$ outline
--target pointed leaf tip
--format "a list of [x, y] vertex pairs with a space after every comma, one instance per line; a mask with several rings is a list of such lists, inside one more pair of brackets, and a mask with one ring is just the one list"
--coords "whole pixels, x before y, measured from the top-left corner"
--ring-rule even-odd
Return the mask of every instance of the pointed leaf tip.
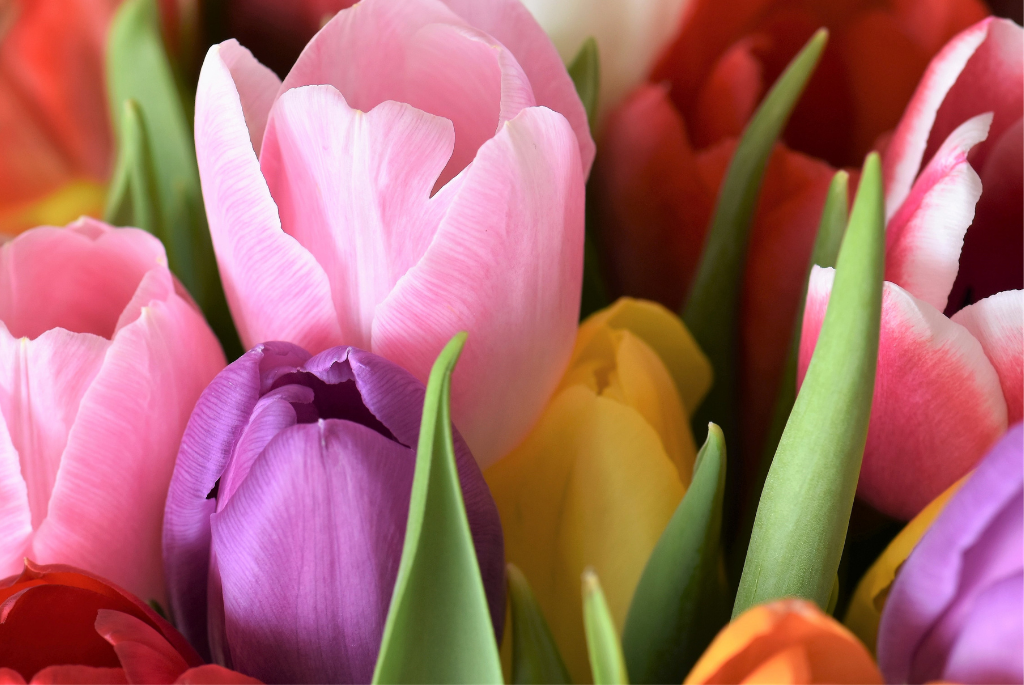
[[425, 396], [408, 517], [401, 559], [373, 679], [373, 683], [411, 683], [434, 682], [469, 683], [502, 683], [502, 674], [492, 622], [467, 518], [455, 461], [449, 403], [451, 375], [466, 339], [466, 333], [458, 333], [441, 351], [430, 373]]
[[599, 53], [597, 43], [592, 35], [585, 39], [577, 53], [567, 67], [569, 74], [572, 79], [579, 97], [585, 108], [589, 126], [593, 127], [599, 96], [600, 76]]
[[542, 611], [525, 576], [519, 568], [509, 562], [506, 571], [511, 609], [512, 649], [512, 684], [570, 683], [570, 677]]
[[588, 567], [582, 575], [583, 613], [585, 634], [594, 685], [624, 685], [629, 682], [621, 646], [612, 616], [597, 576], [593, 569]]

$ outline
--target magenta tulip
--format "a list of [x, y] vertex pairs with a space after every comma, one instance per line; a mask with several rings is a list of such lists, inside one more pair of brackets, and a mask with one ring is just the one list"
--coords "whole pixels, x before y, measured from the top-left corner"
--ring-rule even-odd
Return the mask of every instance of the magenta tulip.
[[532, 426], [558, 382], [571, 354], [578, 316], [582, 268], [584, 181], [595, 153], [584, 110], [556, 50], [519, 0], [365, 0], [338, 13], [308, 44], [283, 83], [234, 40], [210, 48], [200, 76], [196, 104], [196, 149], [210, 229], [229, 305], [244, 345], [283, 339], [316, 353], [334, 345], [351, 345], [391, 359], [425, 382], [436, 355], [456, 331], [469, 331], [468, 341], [453, 381], [452, 414], [477, 459], [485, 466], [510, 451]]
[[165, 252], [158, 239], [136, 228], [115, 229], [92, 219], [82, 219], [65, 228], [43, 227], [28, 231], [0, 247], [0, 567], [0, 577], [19, 573], [26, 557], [43, 564], [70, 564], [110, 579], [144, 599], [165, 601], [161, 551], [163, 505], [183, 430], [200, 392], [225, 364], [220, 346], [193, 302], [168, 270]]
[[[887, 230], [885, 279], [877, 377], [858, 495], [884, 513], [909, 520], [950, 485], [970, 470], [1012, 423], [1022, 419], [1024, 384], [1024, 292], [1006, 287], [1020, 287], [1020, 247], [1011, 254], [1005, 246], [1021, 239], [1022, 121], [1024, 114], [1024, 30], [1007, 20], [987, 19], [956, 36], [933, 60], [885, 151]], [[809, 362], [825, 312], [832, 281], [832, 269], [815, 269], [809, 286], [800, 355], [801, 378]]]

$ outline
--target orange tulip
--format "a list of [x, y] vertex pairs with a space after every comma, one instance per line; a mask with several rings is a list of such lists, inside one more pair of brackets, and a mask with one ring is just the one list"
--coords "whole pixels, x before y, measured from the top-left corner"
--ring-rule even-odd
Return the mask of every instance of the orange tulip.
[[838, 622], [823, 613], [812, 603], [798, 599], [784, 599], [751, 608], [725, 627], [718, 635], [686, 678], [684, 684], [739, 683], [783, 683], [787, 684], [820, 683], [883, 683], [882, 676], [864, 645]]

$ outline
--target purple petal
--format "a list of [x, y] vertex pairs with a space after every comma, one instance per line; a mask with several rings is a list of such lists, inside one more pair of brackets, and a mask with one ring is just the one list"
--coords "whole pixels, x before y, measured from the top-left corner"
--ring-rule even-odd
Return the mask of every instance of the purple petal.
[[226, 631], [234, 667], [266, 682], [370, 682], [402, 548], [415, 457], [413, 451], [357, 423], [331, 419], [312, 424], [298, 424], [281, 432], [268, 444], [227, 506], [212, 517], [213, 538], [223, 590]]
[[950, 682], [1017, 683], [1024, 681], [1024, 656], [1022, 650], [1024, 636], [1024, 574], [1018, 573], [991, 586], [976, 598], [972, 613], [966, 618], [958, 639], [951, 649], [944, 673], [944, 679]]
[[163, 538], [163, 557], [171, 611], [179, 629], [204, 658], [209, 658], [207, 639], [207, 582], [210, 540], [210, 517], [217, 503], [207, 497], [224, 471], [235, 445], [259, 397], [260, 371], [280, 365], [301, 365], [309, 356], [302, 349], [287, 343], [267, 343], [255, 347], [223, 370], [203, 392], [198, 401], [183, 435], [165, 506]]
[[[879, 665], [888, 682], [917, 682], [950, 678], [944, 671], [956, 644], [963, 640], [974, 640], [964, 632], [978, 625], [973, 613], [986, 604], [979, 599], [992, 587], [1022, 572], [1024, 561], [1021, 521], [1024, 516], [1024, 450], [1021, 423], [1011, 428], [982, 461], [974, 473], [952, 499], [905, 562], [892, 587], [881, 618], [878, 643]], [[985, 682], [991, 680], [980, 673], [972, 676], [961, 670], [956, 678], [961, 682]], [[1019, 616], [1024, 609], [1019, 602], [1002, 608]], [[1021, 646], [1018, 642], [1015, 662], [1021, 662]]]

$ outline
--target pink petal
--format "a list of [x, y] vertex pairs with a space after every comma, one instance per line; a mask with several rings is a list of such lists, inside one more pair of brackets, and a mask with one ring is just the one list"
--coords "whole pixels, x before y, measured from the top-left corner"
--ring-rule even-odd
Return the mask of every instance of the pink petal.
[[210, 49], [201, 71], [196, 98], [195, 132], [197, 157], [210, 231], [226, 296], [244, 346], [249, 347], [266, 340], [288, 340], [310, 349], [322, 349], [337, 343], [340, 337], [326, 274], [310, 254], [282, 230], [276, 207], [260, 171], [236, 86], [218, 46]]
[[[7, 577], [17, 574], [23, 567], [26, 547], [32, 531], [31, 511], [29, 505], [27, 488], [21, 472], [18, 452], [14, 447], [5, 421], [0, 421], [0, 540], [4, 541], [0, 549], [0, 576]], [[2, 683], [2, 672], [0, 672], [0, 683]], [[1, 330], [0, 336], [7, 337]]]
[[96, 631], [108, 642], [112, 645], [129, 682], [161, 684], [174, 682], [188, 667], [188, 663], [184, 659], [159, 632], [141, 620], [126, 613], [107, 609], [99, 609], [95, 623]]
[[220, 57], [230, 72], [239, 96], [240, 102], [254, 152], [259, 156], [267, 120], [281, 84], [280, 80], [273, 72], [258, 61], [249, 50], [243, 47], [235, 40], [231, 39], [221, 44], [219, 48]]
[[918, 177], [909, 195], [889, 221], [886, 228], [886, 280], [898, 285], [943, 312], [957, 274], [964, 237], [974, 217], [975, 205], [982, 193], [981, 181], [967, 159], [969, 150], [987, 137], [992, 114], [982, 114], [965, 122], [952, 133]]
[[393, 0], [365, 0], [338, 14], [312, 39], [282, 84], [281, 93], [299, 86], [325, 84], [334, 86], [352, 107], [367, 112], [386, 100], [396, 100], [451, 121], [455, 129], [455, 150], [439, 181], [441, 186], [470, 163], [481, 145], [492, 137], [501, 124], [535, 103], [530, 81], [506, 47], [467, 24], [438, 0], [409, 0], [401, 3]]
[[35, 338], [51, 328], [61, 327], [73, 332], [90, 333], [107, 338], [112, 336], [118, 319], [146, 271], [159, 264], [166, 266], [166, 256], [159, 240], [139, 229], [114, 229], [93, 219], [83, 218], [65, 228], [41, 227], [24, 233], [0, 247], [0, 318], [13, 336]]
[[[221, 348], [200, 314], [188, 303], [172, 293], [164, 300], [151, 300], [134, 322], [120, 329], [108, 349], [100, 369], [83, 395], [60, 462], [46, 518], [38, 528], [30, 551], [39, 563], [65, 562], [109, 579], [146, 600], [165, 601], [161, 551], [163, 504], [182, 433], [200, 392], [225, 364]], [[168, 287], [172, 275], [163, 270]]]
[[268, 126], [261, 167], [280, 210], [283, 228], [316, 258], [329, 279], [343, 343], [369, 350], [371, 325], [376, 308], [398, 281], [423, 255], [448, 207], [454, 187], [430, 197], [435, 182], [449, 158], [456, 138], [450, 122], [401, 103], [387, 101], [366, 113], [350, 108], [341, 94], [332, 86], [309, 86], [286, 91], [275, 105]]
[[586, 113], [560, 57], [547, 35], [527, 9], [517, 0], [492, 0], [486, 3], [475, 0], [442, 0], [447, 6], [473, 26], [496, 38], [511, 52], [530, 81], [537, 105], [547, 107], [563, 115], [571, 125], [577, 138], [584, 177], [588, 175], [595, 156], [595, 145], [590, 133]]
[[545, 108], [528, 108], [504, 126], [496, 137], [482, 146], [423, 259], [404, 276], [378, 310], [372, 325], [372, 351], [399, 364], [425, 383], [436, 355], [456, 332], [466, 330], [470, 335], [453, 380], [453, 419], [479, 463], [485, 467], [511, 450], [533, 425], [558, 382], [570, 357], [576, 331], [582, 274], [583, 182], [575, 136], [564, 117]]
[[[1007, 428], [1007, 410], [997, 375], [978, 341], [964, 327], [946, 318], [935, 308], [888, 281], [884, 285], [878, 365], [871, 416], [857, 495], [885, 514], [906, 520], [912, 517], [953, 482], [969, 471]], [[828, 301], [834, 270], [815, 267], [810, 281], [801, 342], [799, 380], [803, 378], [815, 344]]]
[[895, 213], [909, 193], [923, 161], [926, 147], [939, 107], [969, 60], [987, 36], [990, 24], [993, 20], [989, 18], [963, 31], [951, 40], [931, 61], [886, 148], [883, 160], [883, 173], [885, 181], [887, 220]]
[[980, 343], [985, 353], [997, 372], [1007, 406], [1008, 421], [1011, 425], [1024, 418], [1024, 328], [1024, 291], [1014, 290], [993, 295], [965, 308], [953, 315], [952, 321], [965, 327]]

